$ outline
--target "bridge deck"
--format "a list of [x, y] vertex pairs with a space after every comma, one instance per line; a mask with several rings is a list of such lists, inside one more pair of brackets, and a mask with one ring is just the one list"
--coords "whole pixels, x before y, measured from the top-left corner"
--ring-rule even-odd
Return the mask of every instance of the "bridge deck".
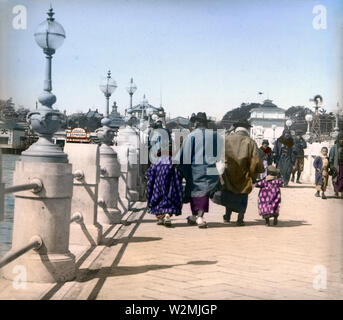
[[[144, 211], [132, 212], [129, 217], [130, 225], [116, 225], [107, 232], [107, 244], [93, 248], [72, 246], [71, 250], [77, 257], [78, 272], [76, 280], [62, 284], [27, 284], [26, 289], [14, 289], [10, 281], [0, 280], [0, 299], [190, 299], [343, 299], [342, 269], [343, 255], [343, 217], [343, 200], [332, 198], [332, 190], [328, 191], [329, 200], [324, 200], [314, 197], [315, 190], [312, 185], [301, 185], [291, 184], [291, 188], [282, 189], [282, 200], [279, 226], [267, 228], [257, 214], [257, 189], [250, 194], [245, 227], [237, 227], [233, 224], [222, 224], [224, 208], [210, 203], [210, 211], [205, 217], [209, 225], [209, 229], [200, 229], [195, 226], [188, 226], [185, 219], [190, 212], [189, 205], [185, 205], [183, 216], [173, 217], [173, 228], [156, 225], [154, 217]], [[319, 273], [324, 276], [323, 270], [327, 271], [326, 288], [313, 285], [322, 283]], [[137, 205], [144, 208], [145, 203]]]

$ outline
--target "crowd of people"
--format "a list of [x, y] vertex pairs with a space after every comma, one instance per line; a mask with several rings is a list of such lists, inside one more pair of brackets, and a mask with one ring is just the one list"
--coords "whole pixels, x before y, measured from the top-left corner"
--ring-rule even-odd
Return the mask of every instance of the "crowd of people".
[[[248, 196], [252, 191], [254, 187], [259, 188], [258, 203], [258, 213], [265, 221], [267, 226], [270, 226], [270, 218], [273, 218], [273, 224], [277, 226], [281, 200], [281, 188], [288, 186], [290, 180], [297, 183], [301, 183], [300, 179], [304, 166], [304, 151], [307, 147], [307, 143], [302, 137], [300, 131], [296, 131], [293, 138], [289, 129], [284, 129], [283, 133], [274, 143], [273, 149], [269, 147], [269, 141], [264, 139], [260, 148], [250, 136], [250, 124], [246, 121], [238, 121], [222, 136], [215, 131], [208, 137], [207, 128], [208, 121], [205, 112], [199, 112], [197, 115], [193, 114], [190, 120], [194, 129], [189, 133], [181, 144], [176, 156], [172, 152], [173, 148], [168, 130], [162, 127], [162, 122], [156, 123], [151, 135], [158, 129], [158, 138], [151, 139], [150, 149], [155, 158], [146, 173], [147, 181], [147, 201], [149, 213], [156, 215], [158, 225], [172, 226], [171, 217], [181, 215], [184, 203], [190, 203], [191, 215], [186, 218], [188, 224], [204, 228], [208, 226], [204, 218], [205, 213], [209, 211], [210, 198], [214, 203], [225, 206], [224, 223], [231, 223], [232, 213], [237, 213], [237, 226], [244, 226], [244, 216], [248, 203]], [[313, 163], [316, 170], [315, 182], [316, 186], [316, 197], [322, 192], [322, 198], [326, 199], [325, 193], [328, 183], [328, 176], [332, 175], [333, 186], [336, 196], [343, 192], [343, 134], [340, 133], [328, 156], [328, 149], [324, 147]], [[161, 136], [161, 130], [166, 131], [162, 136], [167, 137], [167, 143], [163, 143]]]

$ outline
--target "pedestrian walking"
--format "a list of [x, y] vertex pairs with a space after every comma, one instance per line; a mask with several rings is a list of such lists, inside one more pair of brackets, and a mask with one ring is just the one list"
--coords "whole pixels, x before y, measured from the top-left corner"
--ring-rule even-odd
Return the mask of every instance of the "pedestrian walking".
[[307, 147], [307, 142], [303, 139], [302, 135], [302, 131], [298, 129], [297, 131], [296, 129], [296, 136], [294, 140], [294, 146], [296, 157], [295, 163], [292, 169], [292, 176], [291, 181], [294, 182], [295, 178], [295, 173], [297, 174], [296, 181], [296, 183], [300, 184], [300, 176], [304, 169], [304, 151]]
[[274, 160], [276, 167], [280, 170], [282, 178], [284, 182], [284, 186], [287, 187], [290, 179], [291, 172], [296, 160], [296, 156], [294, 146], [294, 141], [289, 130], [288, 129], [284, 129], [282, 136], [277, 139], [274, 146], [273, 152], [274, 156]]
[[334, 145], [330, 150], [329, 159], [330, 167], [332, 171], [332, 179], [335, 195], [337, 197], [338, 197], [340, 192], [341, 194], [341, 198], [343, 198], [343, 131], [339, 132], [339, 133]]
[[264, 171], [264, 168], [262, 158], [259, 153], [259, 149], [255, 141], [250, 138], [250, 132], [249, 130], [251, 126], [247, 121], [239, 121], [234, 124], [235, 130], [235, 134], [226, 135], [225, 140], [225, 167], [222, 177], [221, 175], [222, 183], [219, 200], [219, 203], [226, 207], [226, 214], [223, 216], [224, 222], [230, 222], [232, 213], [233, 212], [239, 213], [236, 224], [239, 226], [244, 226], [244, 214], [245, 214], [248, 202], [248, 194], [253, 190], [253, 183], [255, 183], [258, 175]]
[[[147, 200], [148, 212], [155, 215], [157, 219], [157, 224], [169, 227], [172, 225], [171, 220], [171, 216], [175, 215], [176, 216], [181, 215], [183, 200], [182, 175], [172, 161], [172, 156], [171, 143], [167, 141], [164, 141], [163, 137], [159, 137], [155, 136], [158, 142], [157, 144], [155, 140], [152, 140], [154, 146], [151, 150], [151, 152], [156, 151], [152, 160], [153, 160], [146, 174], [147, 178]], [[167, 145], [167, 155], [165, 151]]]
[[[200, 111], [197, 115], [193, 114], [190, 120], [194, 124], [195, 128], [187, 137], [184, 141], [177, 158], [180, 162], [179, 167], [183, 174], [186, 180], [185, 194], [185, 198], [189, 199], [192, 215], [186, 218], [189, 225], [193, 225], [197, 224], [199, 228], [207, 228], [207, 223], [203, 218], [205, 213], [209, 211], [209, 196], [218, 184], [219, 180], [218, 172], [216, 166], [216, 160], [222, 147], [221, 146], [222, 143], [219, 137], [217, 142], [217, 133], [212, 130], [207, 130], [208, 124], [206, 113]], [[214, 154], [208, 154], [209, 151], [213, 151]]]
[[269, 141], [266, 139], [264, 139], [260, 148], [264, 153], [266, 158], [267, 162], [268, 165], [272, 165], [273, 161], [273, 155], [272, 150], [269, 146]]
[[281, 193], [280, 188], [283, 184], [283, 182], [280, 178], [280, 171], [272, 165], [270, 165], [267, 170], [267, 174], [266, 178], [258, 182], [255, 186], [260, 189], [258, 199], [258, 205], [259, 215], [265, 219], [267, 226], [270, 226], [270, 218], [273, 218], [273, 224], [277, 226], [278, 220], [279, 212], [281, 201]]
[[322, 199], [327, 199], [325, 192], [327, 188], [328, 183], [329, 171], [329, 165], [328, 148], [326, 147], [322, 147], [321, 151], [321, 155], [317, 156], [314, 161], [313, 165], [316, 171], [315, 172], [315, 180], [316, 190], [317, 190], [315, 194], [316, 197], [320, 197], [320, 191], [322, 191], [322, 196], [321, 194]]

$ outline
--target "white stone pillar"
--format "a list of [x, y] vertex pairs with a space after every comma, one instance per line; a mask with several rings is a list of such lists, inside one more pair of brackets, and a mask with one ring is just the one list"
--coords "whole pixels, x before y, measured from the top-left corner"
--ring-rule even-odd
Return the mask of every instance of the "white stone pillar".
[[100, 179], [99, 190], [98, 213], [98, 221], [102, 224], [108, 224], [119, 223], [121, 219], [121, 212], [118, 208], [118, 182], [120, 175], [120, 165], [117, 156], [117, 154], [112, 147], [105, 144], [102, 144], [100, 148]]
[[18, 185], [30, 183], [34, 179], [39, 179], [43, 182], [43, 187], [41, 191], [37, 193], [30, 191], [23, 191], [15, 193], [15, 202], [14, 219], [12, 241], [12, 250], [17, 250], [27, 245], [32, 237], [38, 235], [43, 241], [42, 246], [37, 250], [32, 250], [13, 261], [2, 269], [5, 278], [13, 280], [18, 275], [13, 271], [15, 266], [23, 266], [27, 282], [59, 282], [71, 280], [75, 277], [75, 257], [69, 252], [69, 235], [71, 204], [73, 189], [72, 165], [69, 163], [61, 163], [26, 161], [21, 160], [17, 161], [13, 178], [13, 184]]
[[127, 181], [128, 195], [127, 195], [129, 200], [135, 202], [135, 201], [139, 201], [139, 196], [140, 196], [139, 192], [138, 179], [138, 154], [137, 149], [133, 147], [129, 147], [128, 150], [128, 164]]
[[4, 193], [4, 189], [5, 185], [2, 181], [2, 169], [3, 165], [2, 160], [2, 151], [0, 148], [0, 223], [3, 219], [4, 221], [4, 197], [5, 197]]
[[73, 222], [70, 226], [70, 243], [72, 244], [96, 246], [102, 242], [102, 233], [103, 229], [101, 225], [98, 221], [97, 211], [98, 207], [98, 187], [100, 179], [99, 152], [99, 146], [95, 144], [66, 143], [64, 150], [68, 155], [69, 160], [73, 165], [73, 174], [80, 173], [84, 177], [80, 179], [74, 177], [74, 187], [71, 210], [71, 217], [77, 212], [81, 213], [82, 217], [83, 217], [81, 222]]

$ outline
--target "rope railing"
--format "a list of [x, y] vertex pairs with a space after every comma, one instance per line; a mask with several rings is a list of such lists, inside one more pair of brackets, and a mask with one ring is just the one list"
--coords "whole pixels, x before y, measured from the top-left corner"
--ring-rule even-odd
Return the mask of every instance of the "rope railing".
[[18, 249], [16, 249], [12, 250], [5, 255], [0, 261], [0, 268], [1, 268], [18, 258], [29, 251], [33, 249], [37, 250], [38, 249], [42, 246], [43, 242], [40, 236], [36, 235], [30, 239], [30, 240], [28, 244]]

